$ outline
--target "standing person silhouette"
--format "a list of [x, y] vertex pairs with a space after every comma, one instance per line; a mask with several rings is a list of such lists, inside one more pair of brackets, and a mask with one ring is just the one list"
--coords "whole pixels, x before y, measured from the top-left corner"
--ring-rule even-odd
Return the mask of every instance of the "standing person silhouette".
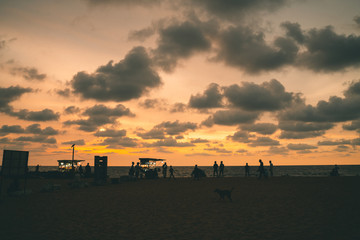
[[195, 165], [194, 170], [192, 172], [191, 176], [194, 177], [195, 180], [199, 180], [200, 178], [200, 171], [197, 165]]
[[132, 164], [129, 170], [129, 176], [134, 176], [135, 172], [134, 162], [132, 162]]
[[135, 175], [138, 180], [140, 172], [140, 167], [139, 162], [138, 162], [135, 167]]
[[174, 180], [175, 179], [174, 174], [174, 170], [172, 166], [170, 166], [169, 170], [170, 174], [169, 178], [170, 180], [172, 176]]
[[165, 162], [162, 167], [162, 169], [163, 177], [166, 178], [167, 172], [167, 166], [166, 162]]
[[265, 178], [265, 171], [263, 163], [261, 159], [259, 159], [259, 162], [260, 164], [258, 169], [259, 173], [258, 179], [259, 179], [264, 176]]
[[87, 165], [85, 167], [85, 177], [89, 178], [91, 175], [91, 168], [88, 162]]
[[218, 165], [216, 161], [215, 160], [213, 167], [213, 176], [214, 178], [216, 174], [217, 178], [219, 176], [218, 173]]
[[250, 175], [250, 165], [249, 167], [248, 163], [246, 163], [245, 168], [245, 177], [249, 177]]
[[222, 160], [219, 167], [219, 177], [222, 177], [220, 176], [224, 177], [224, 165]]
[[270, 166], [269, 167], [270, 177], [273, 177], [273, 165], [271, 159], [269, 162]]

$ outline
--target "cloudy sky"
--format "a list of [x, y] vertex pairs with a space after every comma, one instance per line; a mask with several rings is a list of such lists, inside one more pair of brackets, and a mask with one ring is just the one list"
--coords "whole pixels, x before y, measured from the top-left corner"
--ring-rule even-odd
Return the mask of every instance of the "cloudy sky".
[[94, 155], [108, 155], [110, 165], [127, 165], [141, 157], [165, 158], [172, 165], [212, 165], [213, 161], [224, 161], [226, 165], [258, 164], [258, 159], [271, 160], [277, 165], [346, 164], [360, 164], [360, 4], [358, 0], [237, 0], [63, 0], [0, 0], [0, 148], [30, 151], [30, 165], [57, 165], [56, 159], [71, 159], [71, 144], [76, 144], [76, 158], [93, 163]]

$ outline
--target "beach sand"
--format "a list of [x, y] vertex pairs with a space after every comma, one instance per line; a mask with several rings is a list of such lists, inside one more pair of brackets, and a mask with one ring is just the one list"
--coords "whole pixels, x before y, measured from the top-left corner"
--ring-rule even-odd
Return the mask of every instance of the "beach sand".
[[[28, 189], [33, 189], [29, 196], [13, 197], [3, 196], [0, 203], [0, 239], [102, 239], [243, 239], [343, 239], [360, 239], [360, 177], [276, 177], [271, 179], [241, 178], [207, 178], [197, 181], [190, 179], [173, 179], [142, 180], [117, 184], [109, 184], [78, 189], [71, 189], [67, 184], [68, 180], [28, 179]], [[220, 200], [214, 189], [230, 189], [234, 187], [232, 195], [233, 201]], [[41, 187], [48, 182], [61, 184], [61, 190], [52, 192], [40, 192]]]

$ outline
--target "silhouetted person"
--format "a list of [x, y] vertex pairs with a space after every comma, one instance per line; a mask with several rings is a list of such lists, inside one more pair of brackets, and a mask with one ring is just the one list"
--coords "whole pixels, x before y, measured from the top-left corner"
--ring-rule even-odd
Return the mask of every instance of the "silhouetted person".
[[169, 169], [170, 174], [169, 178], [173, 177], [175, 180], [174, 174], [174, 170], [172, 166], [170, 166]]
[[91, 176], [91, 168], [88, 162], [87, 165], [85, 167], [85, 177], [87, 177], [87, 178]]
[[224, 165], [222, 160], [219, 167], [219, 177], [222, 176], [223, 178], [224, 174]]
[[259, 174], [258, 179], [259, 179], [264, 176], [265, 176], [265, 171], [263, 163], [261, 159], [259, 159], [259, 163], [260, 163], [258, 170]]
[[135, 172], [134, 162], [132, 162], [132, 164], [129, 170], [129, 176], [134, 176]]
[[83, 169], [81, 165], [80, 164], [78, 171], [82, 177], [83, 174]]
[[35, 169], [35, 173], [37, 173], [38, 175], [39, 171], [39, 167], [40, 167], [38, 163]]
[[197, 165], [195, 165], [194, 169], [191, 175], [193, 176], [195, 180], [199, 180], [200, 178], [200, 172]]
[[162, 169], [163, 177], [166, 178], [167, 172], [167, 166], [166, 162], [165, 162], [162, 167]]
[[269, 161], [270, 166], [269, 167], [270, 176], [273, 177], [273, 166], [272, 161]]
[[138, 178], [139, 178], [140, 171], [140, 167], [139, 162], [138, 162], [135, 167], [135, 177]]
[[246, 163], [245, 168], [245, 177], [249, 177], [250, 175], [250, 168], [248, 164], [249, 163]]
[[339, 171], [338, 173], [339, 168], [336, 164], [335, 165], [330, 174], [332, 176], [339, 176]]
[[218, 173], [218, 165], [216, 161], [215, 160], [213, 167], [213, 174], [214, 178], [216, 174], [217, 178], [219, 176]]

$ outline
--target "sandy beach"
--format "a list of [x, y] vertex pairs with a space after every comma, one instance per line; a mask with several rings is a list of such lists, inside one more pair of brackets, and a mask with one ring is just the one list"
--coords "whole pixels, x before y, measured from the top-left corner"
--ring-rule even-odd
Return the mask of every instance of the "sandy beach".
[[[190, 179], [175, 179], [142, 180], [117, 184], [107, 184], [103, 186], [90, 186], [86, 188], [72, 189], [67, 184], [69, 180], [49, 179], [28, 179], [28, 189], [32, 189], [32, 193], [27, 196], [15, 197], [3, 196], [0, 203], [0, 231], [1, 239], [158, 239], [352, 239], [357, 239], [360, 235], [360, 177], [277, 177], [272, 179], [240, 178], [207, 178], [197, 181]], [[220, 200], [214, 189], [232, 189], [232, 203], [228, 199]], [[53, 192], [41, 192], [41, 187], [48, 183], [61, 184], [61, 189]]]

